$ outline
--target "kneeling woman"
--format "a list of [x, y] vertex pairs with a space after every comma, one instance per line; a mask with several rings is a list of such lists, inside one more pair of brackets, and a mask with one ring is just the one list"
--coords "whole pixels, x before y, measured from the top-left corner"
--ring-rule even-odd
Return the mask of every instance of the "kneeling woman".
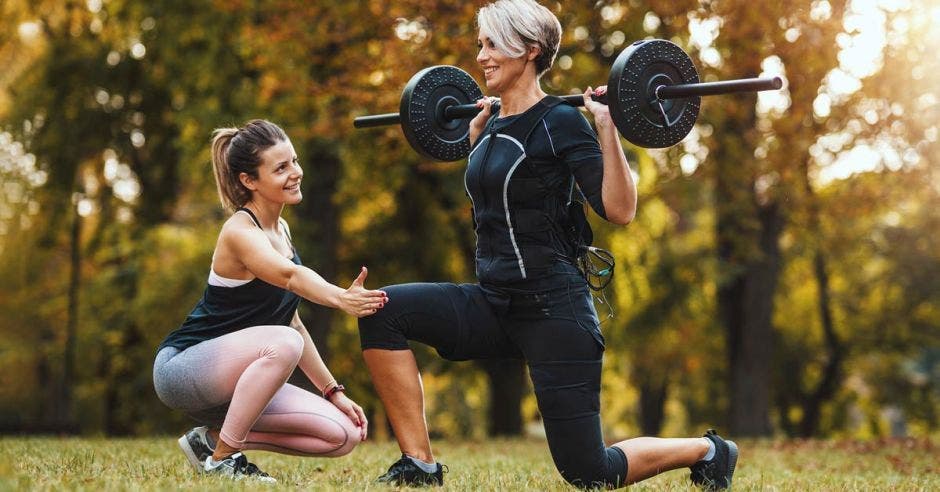
[[[268, 482], [275, 480], [250, 463], [241, 451], [251, 449], [307, 456], [340, 456], [349, 453], [367, 434], [367, 422], [360, 406], [348, 398], [325, 365], [297, 313], [300, 297], [359, 317], [374, 313], [388, 301], [383, 291], [364, 289], [365, 267], [347, 290], [329, 283], [311, 269], [302, 266], [286, 223], [280, 216], [284, 206], [301, 202], [300, 184], [303, 174], [292, 144], [282, 129], [265, 120], [252, 120], [242, 127], [215, 130], [212, 146], [212, 160], [222, 205], [234, 212], [223, 225], [216, 244], [205, 293], [186, 320], [159, 345], [153, 372], [156, 393], [167, 406], [183, 411], [205, 426], [192, 429], [178, 440], [191, 465], [204, 472], [239, 477], [248, 476]], [[285, 382], [298, 365], [323, 394], [323, 398]]]
[[635, 216], [637, 191], [608, 107], [593, 101], [590, 87], [584, 94], [584, 107], [594, 115], [596, 133], [578, 110], [543, 92], [539, 79], [552, 65], [561, 41], [561, 25], [551, 10], [531, 0], [499, 0], [478, 11], [478, 62], [489, 92], [501, 96], [498, 111], [490, 98], [477, 102], [482, 111], [469, 123], [471, 148], [465, 175], [466, 190], [471, 199], [476, 236], [476, 284], [416, 283], [388, 287], [396, 302], [359, 322], [363, 354], [403, 454], [379, 480], [400, 485], [443, 484], [443, 467], [433, 458], [424, 411], [422, 383], [409, 339], [434, 347], [442, 357], [451, 360], [515, 358], [526, 360], [552, 458], [565, 481], [583, 488], [616, 487], [637, 482], [667, 470], [690, 467], [692, 482], [709, 489], [730, 487], [737, 456], [736, 445], [710, 432], [703, 438], [633, 438], [606, 447], [601, 431], [600, 396], [604, 340], [586, 279], [578, 269], [579, 239], [570, 233], [579, 216], [571, 205], [575, 184], [599, 216], [615, 224], [627, 225]]

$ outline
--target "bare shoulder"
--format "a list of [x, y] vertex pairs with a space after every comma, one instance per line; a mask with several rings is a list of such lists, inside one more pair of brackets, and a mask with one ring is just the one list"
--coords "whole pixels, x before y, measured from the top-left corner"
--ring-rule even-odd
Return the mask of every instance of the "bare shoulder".
[[223, 225], [219, 234], [218, 245], [224, 247], [237, 247], [239, 243], [250, 242], [264, 238], [264, 233], [253, 221], [246, 213], [235, 213], [226, 220]]

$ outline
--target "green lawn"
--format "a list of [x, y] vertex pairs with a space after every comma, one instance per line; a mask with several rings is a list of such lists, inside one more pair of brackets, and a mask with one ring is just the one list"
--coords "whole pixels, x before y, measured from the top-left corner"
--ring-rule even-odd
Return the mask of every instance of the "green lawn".
[[[160, 490], [177, 488], [227, 490], [234, 486], [230, 480], [197, 476], [176, 446], [175, 437], [137, 439], [14, 437], [0, 437], [0, 490], [97, 490], [126, 489]], [[940, 447], [928, 441], [858, 442], [808, 441], [740, 442], [741, 454], [735, 479], [735, 490], [803, 491], [810, 490], [940, 490]], [[500, 440], [460, 444], [449, 442], [435, 442], [435, 453], [451, 468], [445, 479], [447, 490], [574, 490], [562, 481], [555, 471], [544, 443], [532, 440]], [[392, 443], [364, 443], [349, 456], [335, 459], [299, 458], [260, 452], [250, 453], [251, 459], [280, 481], [277, 488], [313, 490], [388, 490], [370, 483], [397, 457], [397, 447]], [[688, 483], [688, 470], [675, 470], [630, 488], [646, 490], [694, 490]], [[261, 488], [258, 484], [242, 482], [236, 488]]]

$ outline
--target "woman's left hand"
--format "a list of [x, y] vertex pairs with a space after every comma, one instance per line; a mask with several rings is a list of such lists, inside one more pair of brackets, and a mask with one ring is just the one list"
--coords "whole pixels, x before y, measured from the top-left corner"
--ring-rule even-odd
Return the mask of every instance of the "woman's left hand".
[[583, 95], [585, 103], [584, 105], [587, 110], [591, 112], [594, 117], [595, 123], [599, 128], [605, 128], [613, 125], [608, 105], [595, 101], [591, 97], [592, 95], [601, 96], [607, 93], [607, 86], [603, 86], [593, 89], [589, 86], [586, 90]]
[[361, 407], [349, 398], [341, 390], [330, 396], [329, 401], [342, 412], [359, 428], [361, 440], [366, 440], [368, 432], [368, 422]]

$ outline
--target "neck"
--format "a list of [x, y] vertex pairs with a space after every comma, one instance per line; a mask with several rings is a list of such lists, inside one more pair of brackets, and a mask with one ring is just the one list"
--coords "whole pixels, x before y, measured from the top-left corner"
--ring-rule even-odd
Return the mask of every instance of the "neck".
[[262, 200], [258, 200], [253, 198], [243, 206], [250, 210], [255, 214], [263, 229], [268, 230], [276, 230], [278, 226], [278, 220], [283, 209], [284, 205], [281, 203], [266, 202]]
[[538, 80], [534, 75], [524, 74], [510, 87], [504, 90], [499, 94], [500, 98], [500, 116], [509, 116], [522, 113], [529, 109], [547, 95], [541, 88]]

